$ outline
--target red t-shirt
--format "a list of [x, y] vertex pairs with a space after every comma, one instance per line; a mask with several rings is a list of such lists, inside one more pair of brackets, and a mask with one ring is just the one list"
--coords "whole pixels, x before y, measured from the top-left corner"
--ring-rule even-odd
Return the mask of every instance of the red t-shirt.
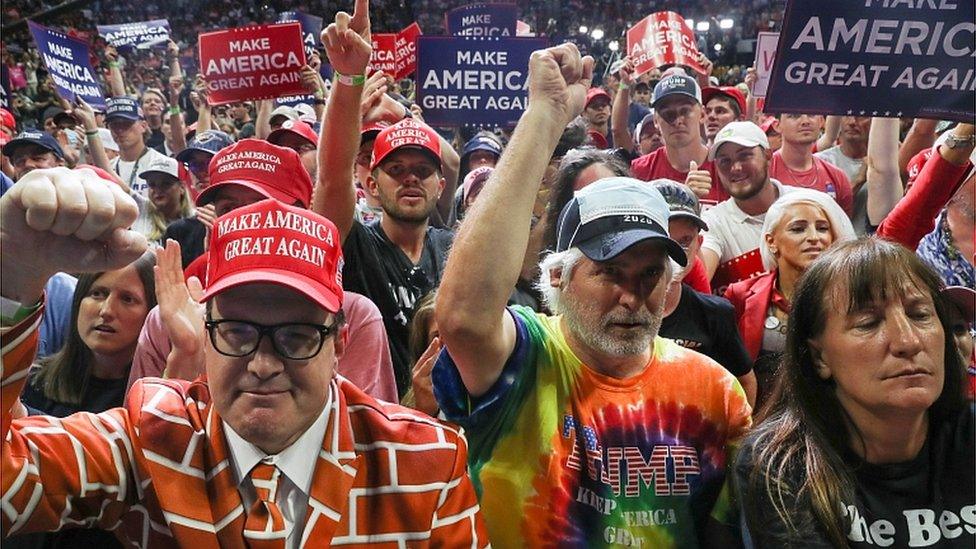
[[790, 170], [782, 159], [780, 151], [776, 151], [773, 155], [768, 171], [769, 176], [776, 179], [785, 185], [813, 189], [823, 192], [832, 196], [846, 213], [850, 216], [853, 211], [853, 194], [850, 182], [847, 176], [843, 171], [819, 157], [813, 156], [813, 166], [808, 170], [804, 171]]
[[[675, 169], [668, 160], [666, 147], [662, 147], [632, 161], [631, 166], [632, 175], [636, 178], [647, 181], [660, 178], [665, 178], [684, 183], [688, 172], [681, 172]], [[730, 198], [720, 181], [717, 171], [712, 161], [707, 161], [698, 168], [710, 172], [712, 180], [712, 190], [701, 201], [703, 205], [713, 205]]]

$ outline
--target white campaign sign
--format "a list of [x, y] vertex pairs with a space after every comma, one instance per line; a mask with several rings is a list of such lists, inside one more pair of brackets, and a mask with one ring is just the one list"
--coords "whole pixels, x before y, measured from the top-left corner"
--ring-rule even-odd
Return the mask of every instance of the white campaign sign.
[[755, 65], [758, 78], [754, 91], [755, 97], [765, 97], [773, 67], [779, 37], [779, 33], [773, 32], [759, 32], [757, 37]]

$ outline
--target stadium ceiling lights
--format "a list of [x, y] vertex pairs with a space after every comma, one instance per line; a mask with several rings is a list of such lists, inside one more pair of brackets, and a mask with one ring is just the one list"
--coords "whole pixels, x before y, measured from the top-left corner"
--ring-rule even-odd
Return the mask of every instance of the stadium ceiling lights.
[[729, 18], [724, 18], [719, 21], [719, 25], [720, 29], [727, 30], [733, 28], [734, 24], [733, 19]]
[[619, 42], [616, 40], [612, 40], [608, 45], [608, 47], [610, 51], [615, 52], [619, 50]]
[[584, 25], [581, 25], [578, 30], [580, 34], [586, 34], [588, 31], [588, 27]]
[[604, 32], [602, 29], [596, 28], [591, 33], [591, 35], [592, 39], [597, 40], [601, 40], [604, 36]]
[[688, 18], [684, 20], [689, 29], [694, 29], [695, 25], [695, 21], [692, 18]]
[[714, 46], [714, 50], [719, 53], [722, 49], [722, 44], [718, 43], [717, 42]]
[[705, 32], [709, 31], [710, 27], [710, 23], [707, 21], [700, 21], [696, 23], [695, 28], [696, 31]]

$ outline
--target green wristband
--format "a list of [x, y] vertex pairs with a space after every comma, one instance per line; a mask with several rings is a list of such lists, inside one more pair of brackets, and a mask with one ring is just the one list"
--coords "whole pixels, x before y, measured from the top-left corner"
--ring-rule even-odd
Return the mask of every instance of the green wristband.
[[333, 81], [344, 85], [353, 87], [358, 86], [364, 86], [367, 77], [364, 74], [354, 75], [344, 75], [334, 71], [334, 76]]

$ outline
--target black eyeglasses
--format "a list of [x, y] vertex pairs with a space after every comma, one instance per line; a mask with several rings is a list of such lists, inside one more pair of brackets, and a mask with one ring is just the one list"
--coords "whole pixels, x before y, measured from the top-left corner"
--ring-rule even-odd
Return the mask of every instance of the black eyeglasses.
[[246, 321], [222, 319], [218, 320], [207, 319], [205, 326], [215, 349], [222, 355], [238, 358], [255, 353], [265, 335], [269, 335], [274, 349], [280, 356], [292, 360], [308, 360], [319, 354], [326, 339], [337, 331], [340, 323], [338, 319], [330, 326], [308, 323], [286, 323], [268, 326]]

